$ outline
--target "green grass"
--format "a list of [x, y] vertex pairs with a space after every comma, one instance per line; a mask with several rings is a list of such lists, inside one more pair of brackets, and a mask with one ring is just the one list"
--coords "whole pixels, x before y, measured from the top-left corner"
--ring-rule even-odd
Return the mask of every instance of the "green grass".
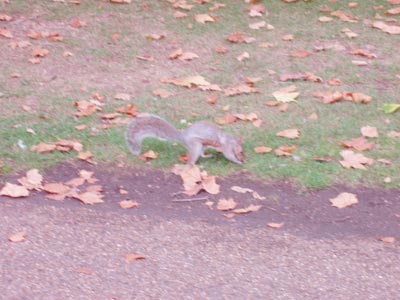
[[[210, 174], [225, 175], [245, 169], [265, 180], [293, 179], [307, 188], [322, 188], [336, 183], [376, 185], [399, 188], [400, 140], [385, 136], [390, 130], [400, 131], [399, 112], [387, 116], [378, 109], [385, 103], [396, 103], [400, 101], [399, 67], [400, 54], [396, 47], [400, 42], [400, 36], [386, 34], [363, 23], [364, 19], [372, 20], [377, 12], [373, 7], [379, 5], [389, 8], [387, 1], [361, 1], [358, 7], [351, 9], [346, 5], [352, 1], [324, 2], [312, 1], [287, 4], [282, 1], [264, 1], [269, 15], [259, 18], [249, 18], [245, 1], [220, 1], [227, 6], [212, 12], [208, 10], [214, 3], [196, 4], [185, 19], [175, 19], [173, 15], [175, 11], [167, 1], [149, 1], [150, 9], [145, 9], [139, 4], [118, 5], [107, 2], [85, 1], [81, 5], [53, 2], [16, 0], [2, 8], [3, 12], [18, 18], [20, 14], [28, 20], [36, 15], [42, 25], [33, 22], [26, 25], [34, 31], [60, 32], [65, 41], [53, 43], [46, 40], [31, 40], [33, 47], [44, 47], [52, 52], [38, 65], [31, 65], [28, 61], [32, 48], [12, 50], [6, 43], [0, 43], [0, 59], [5, 62], [0, 78], [1, 103], [4, 108], [0, 114], [0, 138], [3, 142], [0, 151], [0, 164], [3, 172], [10, 173], [33, 167], [42, 169], [68, 159], [75, 159], [76, 153], [37, 154], [20, 148], [17, 141], [22, 140], [27, 147], [43, 142], [53, 142], [60, 138], [77, 139], [93, 154], [96, 162], [116, 163], [122, 160], [133, 166], [152, 167], [168, 170], [185, 151], [184, 146], [150, 139], [144, 142], [143, 151], [151, 149], [159, 153], [159, 158], [147, 164], [130, 154], [124, 138], [124, 125], [118, 125], [106, 130], [101, 129], [103, 122], [98, 113], [78, 119], [74, 115], [73, 101], [91, 98], [94, 91], [104, 95], [103, 112], [113, 112], [116, 107], [128, 104], [113, 98], [116, 93], [123, 92], [131, 94], [139, 111], [159, 114], [181, 129], [190, 122], [224, 116], [226, 107], [233, 113], [256, 113], [263, 122], [259, 129], [250, 123], [241, 121], [223, 128], [233, 134], [245, 138], [246, 164], [240, 166], [231, 163], [215, 152], [212, 158], [198, 160]], [[376, 162], [366, 170], [345, 170], [339, 165], [341, 147], [339, 142], [361, 136], [360, 129], [364, 125], [377, 126], [380, 136], [374, 140], [376, 146], [363, 154], [374, 159], [384, 158], [392, 161], [391, 166]], [[161, 79], [198, 74], [223, 88], [244, 83], [246, 77], [263, 77], [262, 81], [256, 84], [261, 93], [227, 97], [220, 93], [217, 104], [211, 107], [205, 100], [210, 93], [161, 83]], [[313, 97], [313, 92], [330, 90], [361, 92], [373, 96], [373, 101], [367, 105], [344, 102], [328, 105]], [[295, 83], [301, 93], [297, 103], [291, 103], [286, 113], [265, 105], [275, 90]], [[319, 11], [326, 4], [333, 10], [342, 10], [360, 18], [358, 23], [343, 22], [334, 17], [331, 23], [321, 24], [317, 17], [330, 14]], [[264, 145], [276, 148], [285, 144], [299, 146], [292, 157], [278, 157], [272, 153], [262, 155], [254, 153], [254, 147]], [[323, 78], [324, 83], [278, 81], [281, 74], [311, 72]], [[190, 62], [170, 61], [168, 55], [177, 48], [197, 53], [199, 58]], [[255, 37], [256, 41], [249, 44], [233, 44], [226, 41], [226, 37], [236, 31], [241, 31], [245, 37]], [[277, 137], [275, 133], [288, 128], [301, 129], [300, 139], [292, 140]], [[348, 54], [353, 48], [361, 48], [377, 54], [377, 58], [372, 60]], [[209, 13], [217, 18], [217, 23], [198, 24], [194, 19], [194, 14]], [[3, 22], [2, 26], [10, 29], [16, 36], [15, 40], [27, 39], [18, 24]], [[252, 30], [247, 25], [262, 20], [273, 25], [275, 30]], [[159, 99], [151, 94], [155, 88], [165, 88], [176, 95], [166, 99]], [[342, 45], [346, 50], [330, 50], [315, 52], [313, 47], [326, 44]], [[304, 59], [290, 57], [290, 52], [300, 49], [311, 51], [312, 55]], [[78, 29], [71, 28], [69, 24], [75, 16], [86, 22], [88, 26]], [[144, 36], [151, 33], [166, 34], [165, 40], [148, 41]], [[340, 31], [346, 27], [359, 34], [357, 38], [349, 39]], [[337, 87], [330, 86], [325, 82], [332, 77], [339, 78], [343, 84]], [[352, 64], [351, 60], [367, 60], [369, 67], [359, 67]], [[235, 58], [246, 50], [250, 55], [250, 59], [240, 62]], [[225, 54], [217, 54], [214, 48], [223, 44], [229, 51]], [[150, 62], [138, 60], [136, 55], [151, 55], [154, 60]], [[335, 158], [330, 162], [316, 162], [314, 156]], [[280, 39], [284, 34], [294, 34], [294, 41], [288, 42]], [[268, 49], [257, 46], [263, 42], [271, 42], [275, 45]], [[74, 127], [79, 124], [86, 124], [89, 128], [78, 132]], [[15, 71], [21, 74], [21, 79], [10, 78], [10, 74]], [[21, 109], [21, 105], [29, 105], [33, 110], [27, 113]], [[62, 55], [65, 50], [71, 51], [75, 56], [66, 58]], [[318, 120], [311, 120], [307, 117], [314, 112], [318, 114]], [[387, 176], [393, 180], [389, 185], [382, 182]], [[26, 132], [26, 128], [35, 129], [36, 136]], [[114, 33], [120, 34], [116, 41], [111, 38]], [[274, 70], [277, 75], [269, 75], [267, 70]], [[393, 16], [399, 24], [400, 16]]]

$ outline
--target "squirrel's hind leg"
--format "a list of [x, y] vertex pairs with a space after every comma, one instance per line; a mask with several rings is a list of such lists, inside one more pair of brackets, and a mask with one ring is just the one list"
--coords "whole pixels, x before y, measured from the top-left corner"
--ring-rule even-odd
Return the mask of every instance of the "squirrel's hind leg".
[[203, 152], [203, 147], [202, 143], [198, 140], [196, 139], [193, 139], [186, 141], [186, 145], [188, 153], [188, 163], [193, 164], [195, 164], [199, 157], [202, 156]]

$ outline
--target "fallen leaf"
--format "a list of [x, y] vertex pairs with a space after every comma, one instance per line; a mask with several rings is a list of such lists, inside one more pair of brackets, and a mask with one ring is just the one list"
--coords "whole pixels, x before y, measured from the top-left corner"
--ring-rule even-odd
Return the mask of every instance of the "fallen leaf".
[[363, 135], [362, 137], [356, 138], [354, 138], [350, 141], [344, 141], [340, 142], [341, 145], [347, 148], [353, 148], [359, 151], [364, 151], [372, 149], [372, 148], [374, 145], [374, 143], [372, 142], [368, 142], [368, 141]]
[[76, 19], [71, 20], [70, 25], [71, 27], [79, 29], [77, 28], [79, 28], [83, 27], [87, 25], [85, 21], [80, 20], [79, 18], [74, 18]]
[[284, 41], [293, 41], [294, 39], [294, 38], [293, 34], [286, 34], [284, 35], [280, 38]]
[[369, 126], [365, 126], [361, 128], [361, 132], [364, 137], [370, 138], [374, 138], [378, 137], [378, 131], [376, 127]]
[[375, 28], [379, 29], [386, 33], [391, 34], [400, 34], [400, 26], [394, 25], [389, 25], [381, 21], [376, 21], [372, 22], [372, 27]]
[[206, 100], [207, 103], [213, 105], [215, 105], [217, 102], [219, 95], [220, 94], [214, 93], [210, 95], [209, 95]]
[[187, 14], [179, 11], [175, 11], [174, 16], [175, 18], [180, 19], [184, 18], [188, 16]]
[[350, 168], [366, 170], [365, 164], [366, 165], [371, 165], [374, 161], [373, 159], [366, 157], [362, 154], [358, 153], [354, 153], [353, 151], [349, 150], [344, 150], [340, 152], [340, 154], [344, 160], [339, 162], [343, 167], [348, 169]]
[[254, 148], [255, 153], [261, 154], [270, 153], [273, 149], [271, 147], [263, 146], [259, 146]]
[[291, 52], [290, 56], [291, 55], [293, 57], [300, 58], [304, 58], [310, 56], [312, 53], [308, 51], [304, 50], [298, 50]]
[[78, 268], [80, 269], [76, 269], [75, 272], [78, 273], [87, 275], [91, 275], [95, 272], [93, 270], [86, 268]]
[[62, 183], [49, 183], [44, 185], [43, 184], [42, 190], [48, 193], [55, 194], [66, 194], [72, 189], [66, 185], [65, 185]]
[[268, 226], [272, 228], [278, 229], [282, 227], [284, 224], [284, 222], [280, 223], [269, 222], [271, 223], [267, 223], [267, 227]]
[[382, 107], [382, 111], [387, 114], [391, 113], [395, 113], [399, 108], [400, 110], [400, 104], [390, 103], [385, 103]]
[[39, 190], [41, 189], [42, 185], [43, 176], [41, 175], [37, 169], [32, 169], [26, 172], [26, 177], [21, 177], [23, 178], [18, 179], [18, 182], [30, 190], [34, 189]]
[[232, 212], [236, 214], [247, 214], [247, 213], [259, 211], [262, 207], [262, 205], [254, 205], [252, 204], [245, 208], [242, 208], [234, 209]]
[[252, 87], [246, 84], [243, 84], [241, 85], [234, 86], [224, 89], [224, 92], [225, 96], [229, 97], [238, 95], [242, 94], [246, 94], [255, 93], [259, 92], [258, 88]]
[[245, 193], [252, 193], [253, 191], [252, 189], [240, 187], [241, 186], [232, 186], [231, 189], [232, 190], [236, 192], [244, 194]]
[[288, 129], [278, 132], [276, 135], [280, 137], [283, 137], [291, 139], [295, 139], [299, 138], [300, 134], [300, 130], [299, 129], [295, 129], [291, 128], [292, 129]]
[[387, 237], [380, 237], [379, 240], [385, 243], [393, 243], [397, 240], [395, 238], [390, 236], [385, 236]]
[[27, 188], [23, 186], [10, 183], [6, 182], [5, 186], [0, 190], [0, 196], [7, 196], [12, 198], [16, 198], [25, 197], [29, 196], [29, 192]]
[[237, 60], [241, 62], [242, 61], [246, 59], [250, 58], [250, 56], [248, 52], [244, 52], [237, 57]]
[[295, 90], [297, 90], [296, 86], [292, 85], [293, 86], [286, 87], [272, 93], [272, 94], [277, 101], [285, 103], [292, 102], [296, 102], [296, 98], [301, 94]]
[[216, 176], [212, 176], [208, 175], [209, 176], [202, 176], [202, 186], [205, 191], [211, 194], [218, 194], [220, 191], [220, 184], [219, 186], [216, 182]]
[[237, 117], [229, 113], [228, 113], [223, 117], [217, 117], [215, 118], [215, 122], [221, 125], [225, 125], [233, 123], [237, 121]]
[[135, 261], [138, 260], [145, 259], [145, 256], [139, 254], [133, 253], [129, 253], [125, 255], [125, 258], [126, 262], [130, 263]]
[[90, 151], [86, 151], [84, 152], [78, 152], [78, 156], [77, 157], [78, 159], [90, 162], [90, 158], [94, 157], [93, 156], [93, 155]]
[[191, 52], [186, 52], [182, 53], [179, 57], [180, 60], [190, 61], [191, 60], [199, 58], [200, 57], [196, 54]]
[[158, 153], [157, 153], [152, 150], [148, 150], [148, 151], [140, 155], [139, 154], [139, 158], [145, 161], [147, 161], [158, 158]]
[[331, 15], [336, 17], [343, 21], [354, 23], [357, 23], [358, 21], [358, 19], [354, 17], [349, 13], [344, 12], [339, 10], [332, 12]]
[[12, 38], [14, 37], [12, 33], [7, 29], [2, 27], [0, 27], [0, 36], [2, 36], [6, 38]]
[[21, 242], [25, 240], [26, 236], [26, 232], [24, 231], [20, 231], [22, 232], [17, 232], [9, 235], [8, 238], [9, 241], [17, 243], [17, 242]]
[[207, 81], [206, 81], [204, 77], [199, 75], [195, 75], [193, 76], [189, 76], [180, 78], [172, 79], [163, 79], [162, 82], [164, 83], [168, 83], [189, 88], [200, 86], [206, 86], [211, 84]]
[[207, 14], [196, 14], [195, 17], [196, 22], [198, 22], [204, 24], [208, 22], [216, 22], [217, 20], [214, 16]]
[[325, 16], [322, 16], [318, 18], [319, 21], [323, 23], [331, 22], [333, 19], [333, 18]]
[[7, 22], [12, 20], [12, 17], [8, 15], [4, 14], [0, 14], [0, 21], [5, 21]]
[[368, 66], [368, 62], [359, 60], [352, 60], [351, 63], [357, 66], [363, 67], [364, 66]]
[[124, 209], [137, 208], [139, 205], [139, 203], [135, 201], [129, 200], [124, 200], [119, 202], [120, 207]]
[[262, 21], [258, 22], [249, 24], [249, 28], [251, 29], [258, 30], [266, 26], [266, 22], [265, 21]]
[[104, 196], [100, 194], [93, 192], [83, 192], [85, 193], [78, 194], [73, 196], [74, 198], [79, 200], [85, 204], [93, 205], [94, 204], [102, 203], [104, 202], [101, 198]]
[[226, 38], [229, 42], [234, 43], [240, 43], [244, 42], [244, 38], [242, 33], [240, 32], [234, 32], [234, 33], [230, 35]]
[[237, 205], [237, 203], [231, 198], [227, 199], [225, 198], [220, 198], [217, 204], [217, 209], [219, 210], [226, 211], [234, 209]]
[[297, 146], [295, 145], [291, 146], [285, 145], [283, 145], [274, 150], [274, 153], [278, 156], [291, 156], [293, 151], [294, 152], [297, 148]]
[[340, 193], [337, 197], [330, 199], [330, 201], [332, 204], [332, 206], [339, 208], [344, 208], [358, 203], [359, 202], [356, 195], [351, 193], [343, 192], [344, 193]]
[[366, 57], [370, 59], [373, 59], [377, 57], [377, 55], [366, 50], [359, 48], [355, 49], [353, 49], [350, 53], [350, 54], [359, 56]]

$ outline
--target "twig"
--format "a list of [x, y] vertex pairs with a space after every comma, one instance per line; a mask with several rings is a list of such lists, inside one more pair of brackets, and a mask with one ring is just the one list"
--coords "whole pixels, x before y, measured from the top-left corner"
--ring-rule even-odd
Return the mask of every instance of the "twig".
[[208, 200], [208, 197], [200, 197], [196, 198], [191, 198], [179, 199], [175, 199], [171, 201], [173, 202], [186, 202], [199, 201]]

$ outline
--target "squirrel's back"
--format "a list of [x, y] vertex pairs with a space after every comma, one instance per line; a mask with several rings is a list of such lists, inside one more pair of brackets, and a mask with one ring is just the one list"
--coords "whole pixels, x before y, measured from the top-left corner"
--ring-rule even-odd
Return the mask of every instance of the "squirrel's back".
[[168, 122], [162, 118], [156, 115], [150, 114], [141, 114], [132, 120], [128, 127], [126, 134], [126, 139], [128, 143], [129, 147], [134, 154], [138, 155], [141, 151], [141, 144], [143, 139], [147, 137], [154, 137], [162, 139], [170, 140], [174, 140], [180, 142], [184, 142], [182, 132], [176, 128]]

